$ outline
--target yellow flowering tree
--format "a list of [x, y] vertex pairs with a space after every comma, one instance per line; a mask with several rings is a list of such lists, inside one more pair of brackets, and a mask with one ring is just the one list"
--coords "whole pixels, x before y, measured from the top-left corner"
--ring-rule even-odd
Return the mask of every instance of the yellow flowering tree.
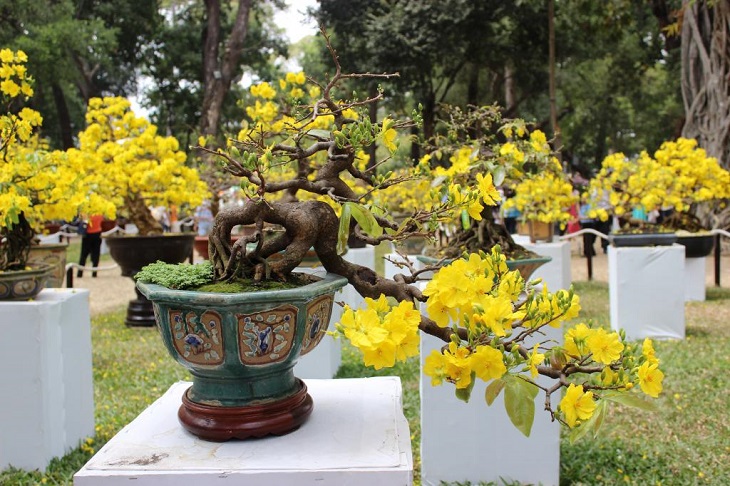
[[[499, 200], [494, 180], [522, 176], [529, 167], [556, 166], [543, 135], [519, 121], [492, 121], [506, 142], [485, 144], [452, 131], [449, 144], [434, 145], [434, 150], [409, 171], [377, 171], [383, 161], [362, 162], [362, 149], [379, 141], [392, 155], [396, 148], [396, 131], [415, 122], [387, 117], [376, 125], [359, 112], [383, 94], [364, 99], [343, 96], [337, 90], [341, 82], [352, 77], [381, 77], [389, 75], [344, 74], [331, 48], [336, 74], [324, 83], [309, 79], [302, 73], [291, 73], [277, 83], [261, 83], [250, 88], [256, 100], [248, 107], [249, 123], [227, 149], [199, 148], [219, 158], [230, 173], [240, 178], [250, 201], [242, 206], [225, 208], [217, 215], [208, 241], [215, 280], [229, 280], [243, 277], [285, 279], [313, 247], [326, 271], [344, 276], [366, 300], [359, 310], [346, 307], [334, 330], [361, 350], [366, 364], [380, 370], [418, 354], [420, 332], [442, 339], [445, 347], [427, 357], [425, 370], [435, 385], [452, 384], [458, 397], [467, 401], [476, 379], [488, 382], [486, 401], [489, 405], [503, 392], [511, 420], [523, 433], [530, 434], [537, 395], [542, 391], [545, 410], [580, 434], [597, 429], [608, 403], [615, 402], [649, 407], [648, 403], [631, 392], [639, 389], [653, 398], [661, 389], [662, 375], [649, 340], [642, 347], [626, 341], [621, 334], [582, 324], [571, 330], [564, 346], [543, 338], [546, 328], [577, 319], [581, 303], [572, 290], [538, 290], [516, 271], [509, 271], [501, 246], [460, 254], [448, 265], [432, 266], [390, 279], [342, 258], [349, 237], [374, 245], [401, 240], [414, 233], [433, 235], [439, 225], [463, 220], [465, 228], [475, 228]], [[377, 193], [407, 182], [424, 189], [417, 207], [400, 223], [379, 204]], [[253, 225], [257, 230], [231, 244], [230, 232], [236, 225]], [[280, 225], [284, 231], [264, 239], [264, 224]], [[435, 273], [424, 289], [416, 285], [424, 271]], [[472, 122], [484, 120], [471, 112]], [[565, 389], [565, 398], [556, 398]]]
[[563, 228], [573, 217], [568, 211], [573, 204], [578, 202], [578, 196], [574, 194], [572, 185], [563, 172], [550, 172], [546, 171], [528, 175], [514, 186], [515, 196], [504, 201], [504, 209], [514, 208], [520, 211], [522, 220], [550, 223], [559, 223]]
[[158, 135], [156, 126], [143, 118], [137, 117], [131, 109], [129, 100], [119, 97], [91, 98], [86, 115], [87, 126], [79, 135], [79, 147], [68, 150], [67, 157], [88, 173], [95, 193], [110, 201], [120, 213], [136, 225], [142, 235], [162, 234], [162, 227], [152, 216], [149, 207], [158, 205], [197, 206], [209, 195], [207, 185], [200, 179], [196, 170], [185, 165], [186, 154], [180, 150], [176, 138]]
[[[730, 198], [730, 173], [721, 166], [716, 158], [708, 156], [704, 149], [698, 147], [696, 140], [681, 138], [675, 141], [667, 141], [656, 151], [653, 157], [644, 151], [635, 159], [631, 159], [620, 153], [611, 154], [603, 160], [601, 170], [591, 182], [587, 192], [589, 201], [595, 208], [601, 198], [608, 199], [610, 211], [622, 220], [622, 227], [626, 227], [640, 223], [629, 220], [633, 210], [639, 208], [647, 212], [662, 209], [674, 209], [677, 220], [687, 221], [681, 216], [687, 214], [698, 204]], [[588, 216], [606, 220], [609, 216], [606, 210], [596, 210]], [[687, 227], [685, 222], [684, 229], [695, 230], [701, 229], [696, 220], [693, 227]], [[675, 224], [673, 229], [682, 229]]]
[[3, 113], [0, 117], [0, 151], [2, 158], [0, 165], [0, 233], [2, 240], [0, 247], [0, 270], [25, 270], [29, 250], [35, 235], [45, 221], [53, 219], [72, 219], [80, 212], [92, 212], [113, 216], [114, 208], [106, 199], [93, 193], [93, 182], [87, 169], [60, 151], [50, 151], [45, 142], [34, 132], [43, 124], [39, 112], [21, 105], [33, 95], [32, 80], [26, 70], [27, 56], [21, 51], [14, 52], [4, 48], [0, 52], [0, 98], [3, 104]]

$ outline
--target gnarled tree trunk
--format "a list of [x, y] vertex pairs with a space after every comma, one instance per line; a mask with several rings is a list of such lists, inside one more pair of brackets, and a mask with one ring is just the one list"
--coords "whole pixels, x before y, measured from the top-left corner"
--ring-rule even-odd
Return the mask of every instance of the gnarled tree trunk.
[[718, 158], [725, 168], [730, 164], [730, 78], [730, 4], [724, 1], [716, 2], [710, 7], [706, 0], [690, 2], [685, 1], [685, 6], [682, 33], [682, 92], [685, 108], [686, 120], [682, 135], [685, 137], [697, 139], [699, 143], [710, 155]]
[[[716, 157], [724, 168], [730, 167], [730, 4], [726, 1], [709, 2], [705, 0], [691, 1], [685, 0], [682, 33], [682, 92], [684, 103], [686, 120], [681, 136], [697, 139], [700, 146], [704, 148], [710, 156]], [[730, 209], [716, 213], [713, 207], [703, 206], [698, 209], [697, 214], [706, 226], [726, 228], [730, 225]]]

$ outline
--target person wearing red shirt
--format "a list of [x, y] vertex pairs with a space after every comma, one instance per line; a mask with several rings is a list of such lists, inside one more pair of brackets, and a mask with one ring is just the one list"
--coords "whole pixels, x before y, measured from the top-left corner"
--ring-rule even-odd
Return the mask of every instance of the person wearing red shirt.
[[[98, 267], [99, 263], [101, 246], [101, 237], [103, 216], [97, 214], [90, 217], [86, 223], [82, 238], [81, 250], [79, 263], [82, 267], [85, 266], [87, 258], [90, 256], [93, 267]], [[77, 273], [77, 277], [83, 277], [83, 269], [78, 269]], [[97, 272], [93, 270], [92, 275], [95, 279]]]

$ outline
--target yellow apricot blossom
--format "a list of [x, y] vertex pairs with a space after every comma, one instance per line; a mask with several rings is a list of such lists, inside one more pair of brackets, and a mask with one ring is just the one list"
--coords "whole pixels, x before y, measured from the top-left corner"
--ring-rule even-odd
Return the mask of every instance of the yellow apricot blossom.
[[617, 332], [608, 333], [602, 328], [592, 330], [587, 337], [586, 342], [594, 360], [600, 363], [609, 364], [619, 359], [624, 347]]
[[538, 353], [539, 344], [535, 344], [527, 362], [532, 378], [537, 378], [538, 374], [537, 366], [541, 365], [544, 361], [545, 357], [545, 353]]
[[659, 364], [659, 360], [656, 356], [652, 340], [648, 338], [645, 338], [642, 344], [642, 354], [650, 364]]
[[579, 323], [574, 327], [570, 328], [565, 335], [564, 348], [566, 353], [573, 358], [578, 358], [588, 353], [587, 339], [590, 334], [590, 328], [583, 323]]
[[646, 394], [656, 399], [662, 390], [662, 383], [664, 376], [663, 372], [658, 367], [658, 363], [652, 363], [648, 361], [640, 366], [637, 372], [641, 390]]
[[487, 346], [479, 346], [470, 356], [470, 367], [475, 373], [477, 377], [484, 381], [501, 378], [507, 371], [504, 361], [503, 354], [497, 349]]
[[560, 403], [559, 408], [563, 413], [567, 425], [572, 428], [581, 422], [590, 418], [593, 414], [596, 408], [596, 404], [593, 398], [593, 393], [590, 391], [585, 392], [583, 387], [572, 383], [568, 387]]

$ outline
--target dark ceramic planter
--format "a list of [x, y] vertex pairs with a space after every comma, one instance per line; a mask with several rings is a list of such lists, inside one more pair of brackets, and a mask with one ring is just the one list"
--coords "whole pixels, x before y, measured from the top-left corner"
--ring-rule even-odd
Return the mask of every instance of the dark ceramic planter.
[[300, 356], [310, 351], [321, 341], [329, 324], [335, 292], [347, 283], [346, 278], [328, 273], [324, 278], [299, 288], [231, 294], [173, 290], [157, 285], [138, 282], [137, 287], [153, 304], [158, 327], [166, 347], [175, 360], [190, 370], [194, 383], [184, 395], [178, 414], [179, 420], [188, 431], [206, 440], [218, 441], [285, 434], [299, 427], [309, 416], [313, 405], [305, 384], [294, 376], [293, 368]]
[[[191, 234], [175, 234], [156, 236], [111, 236], [105, 237], [110, 255], [115, 262], [121, 267], [122, 275], [132, 278], [137, 273], [146, 265], [160, 261], [168, 263], [181, 263], [188, 259], [192, 254], [195, 235]], [[129, 302], [125, 324], [129, 326], [155, 326], [155, 320], [152, 305], [146, 297], [136, 290], [137, 297]]]
[[10, 271], [6, 271], [0, 272], [0, 301], [26, 301], [34, 298], [46, 287], [46, 282], [53, 272], [53, 266], [43, 263], [29, 263], [30, 270]]
[[677, 237], [675, 233], [647, 233], [625, 234], [615, 234], [609, 234], [609, 242], [615, 247], [628, 247], [651, 246], [669, 246], [673, 244], [677, 241]]
[[677, 243], [685, 246], [685, 258], [697, 258], [706, 257], [712, 253], [714, 246], [715, 237], [711, 234], [702, 234], [698, 235], [678, 236]]

